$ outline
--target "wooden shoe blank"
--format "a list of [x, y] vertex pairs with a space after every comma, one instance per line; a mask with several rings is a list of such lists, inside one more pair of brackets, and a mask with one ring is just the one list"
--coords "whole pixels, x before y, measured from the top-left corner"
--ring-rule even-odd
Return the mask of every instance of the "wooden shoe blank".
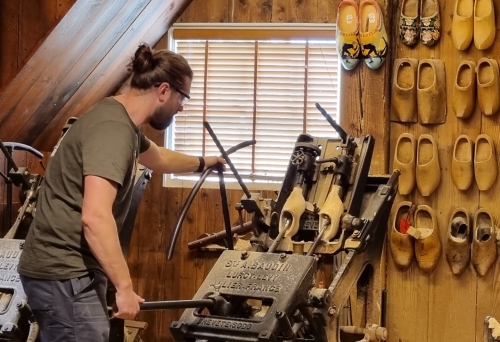
[[326, 228], [323, 234], [322, 240], [328, 241], [336, 236], [339, 228], [340, 222], [341, 217], [344, 211], [344, 206], [342, 201], [340, 197], [340, 192], [341, 188], [337, 185], [333, 185], [319, 213], [319, 225], [320, 229]]
[[456, 187], [460, 190], [466, 190], [470, 187], [472, 183], [474, 178], [473, 161], [473, 143], [469, 136], [463, 134], [458, 137], [455, 142], [453, 152], [451, 169], [452, 179]]
[[457, 208], [452, 214], [450, 218], [447, 235], [447, 239], [445, 249], [446, 258], [453, 274], [458, 275], [462, 273], [467, 267], [470, 261], [471, 255], [471, 234], [470, 219], [466, 210], [462, 208]]
[[418, 60], [413, 58], [404, 58], [400, 59], [396, 59], [394, 63], [391, 102], [391, 121], [408, 122], [417, 122], [417, 89], [416, 85]]
[[434, 59], [422, 59], [418, 65], [417, 78], [417, 88], [418, 116], [420, 124], [441, 124], [445, 122], [446, 116], [446, 87], [444, 62], [442, 60]]
[[495, 147], [492, 138], [488, 135], [482, 134], [476, 138], [474, 158], [474, 174], [478, 189], [484, 191], [490, 189], [494, 183], [497, 177], [498, 169]]
[[301, 216], [305, 210], [306, 206], [306, 202], [303, 196], [303, 190], [299, 187], [294, 187], [294, 188], [283, 206], [279, 222], [279, 233], [286, 229], [285, 237], [292, 237], [297, 233], [299, 226]]
[[479, 209], [474, 216], [474, 229], [472, 247], [472, 261], [475, 269], [480, 276], [484, 276], [488, 271], [495, 261], [497, 257], [496, 234], [496, 230], [491, 215], [484, 209]]
[[454, 13], [453, 15], [451, 32], [454, 45], [458, 50], [466, 50], [469, 46], [472, 41], [473, 33], [473, 27], [474, 21], [473, 17], [474, 5], [474, 0], [456, 0]]
[[500, 102], [498, 94], [500, 93], [499, 70], [498, 64], [496, 60], [488, 58], [482, 58], [478, 61], [477, 70], [477, 100], [482, 113], [486, 115], [492, 115], [496, 113], [500, 106]]
[[427, 134], [424, 134], [419, 137], [417, 147], [416, 183], [418, 189], [423, 196], [429, 196], [434, 192], [440, 183], [441, 173], [437, 145], [433, 137]]
[[476, 65], [474, 61], [463, 60], [460, 64], [457, 70], [452, 96], [452, 103], [454, 111], [457, 117], [464, 119], [469, 117], [474, 111], [476, 103]]
[[393, 169], [397, 169], [401, 171], [398, 190], [399, 194], [404, 195], [409, 195], [413, 190], [415, 186], [415, 164], [416, 142], [414, 136], [409, 133], [404, 133], [399, 136], [396, 145], [393, 163]]
[[415, 241], [415, 254], [419, 268], [426, 272], [430, 272], [434, 269], [438, 262], [442, 251], [441, 240], [440, 242], [438, 227], [438, 223], [433, 209], [426, 205], [421, 205], [417, 207], [414, 216], [415, 224], [415, 228], [421, 232], [421, 237]]
[[483, 50], [489, 48], [493, 43], [495, 39], [496, 28], [495, 25], [495, 18], [493, 0], [475, 0], [474, 13], [474, 44], [478, 50]]
[[414, 247], [413, 238], [409, 234], [400, 232], [400, 221], [407, 218], [409, 211], [411, 207], [411, 203], [407, 201], [403, 201], [398, 204], [393, 211], [393, 215], [390, 236], [390, 247], [394, 262], [399, 268], [404, 269], [408, 268], [411, 264], [414, 256]]

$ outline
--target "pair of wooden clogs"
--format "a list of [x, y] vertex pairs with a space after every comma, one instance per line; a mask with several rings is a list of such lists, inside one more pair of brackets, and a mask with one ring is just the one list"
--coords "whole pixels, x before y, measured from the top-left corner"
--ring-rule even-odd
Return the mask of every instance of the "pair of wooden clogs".
[[500, 93], [499, 68], [498, 63], [495, 59], [484, 57], [478, 61], [477, 67], [475, 62], [470, 60], [465, 60], [460, 63], [457, 69], [454, 86], [452, 94], [452, 106], [457, 117], [463, 119], [470, 117], [475, 110], [477, 102], [482, 113], [488, 116], [497, 113], [500, 106], [500, 100], [498, 94]]
[[454, 45], [459, 50], [466, 50], [474, 39], [474, 44], [478, 50], [484, 50], [488, 48], [494, 43], [496, 30], [495, 23], [495, 13], [493, 0], [456, 0], [455, 5], [452, 22], [451, 33]]
[[497, 257], [497, 229], [493, 222], [493, 218], [487, 210], [483, 209], [476, 210], [473, 220], [473, 225], [471, 226], [468, 212], [463, 208], [458, 208], [451, 214], [445, 250], [446, 258], [452, 271], [456, 275], [461, 274], [467, 267], [471, 259], [476, 272], [481, 276], [485, 275], [494, 263]]
[[[442, 252], [442, 245], [439, 236], [439, 231], [438, 224], [434, 210], [426, 205], [419, 205], [413, 213], [413, 205], [407, 201], [403, 201], [396, 206], [393, 212], [393, 216], [391, 222], [390, 243], [390, 247], [394, 261], [400, 268], [405, 269], [410, 266], [414, 258], [417, 260], [419, 268], [426, 272], [430, 272], [436, 267]], [[402, 230], [402, 219], [409, 223], [418, 234], [410, 234]]]
[[456, 187], [460, 190], [466, 190], [472, 185], [474, 178], [479, 190], [484, 191], [490, 189], [493, 185], [497, 177], [498, 169], [495, 145], [491, 137], [485, 134], [479, 134], [474, 143], [469, 136], [462, 134], [455, 141], [451, 166], [452, 179]]
[[446, 118], [446, 82], [444, 61], [437, 59], [424, 59], [420, 60], [413, 58], [403, 58], [394, 60], [393, 71], [393, 76], [391, 88], [391, 120], [399, 122], [418, 122], [423, 125], [438, 124], [444, 123]]
[[437, 145], [434, 139], [431, 135], [425, 134], [420, 135], [417, 142], [411, 133], [402, 133], [398, 139], [396, 145], [393, 163], [393, 169], [399, 169], [401, 172], [398, 191], [400, 195], [409, 195], [413, 190], [416, 184], [418, 189], [423, 196], [430, 196], [437, 188], [440, 182], [441, 176], [441, 172]]

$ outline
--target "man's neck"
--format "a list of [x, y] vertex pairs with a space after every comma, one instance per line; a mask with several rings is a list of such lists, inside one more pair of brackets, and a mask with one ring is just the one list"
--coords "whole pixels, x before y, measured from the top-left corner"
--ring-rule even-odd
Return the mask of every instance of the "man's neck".
[[149, 122], [150, 118], [150, 113], [153, 113], [153, 108], [152, 93], [144, 91], [140, 91], [133, 89], [131, 89], [126, 92], [122, 94], [115, 96], [114, 98], [123, 105], [131, 119], [137, 127]]

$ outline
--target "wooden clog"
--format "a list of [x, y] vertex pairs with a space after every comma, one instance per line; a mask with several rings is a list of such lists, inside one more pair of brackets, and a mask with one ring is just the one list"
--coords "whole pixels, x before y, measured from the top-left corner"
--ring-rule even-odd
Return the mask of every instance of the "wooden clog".
[[415, 168], [416, 164], [415, 160], [416, 148], [416, 142], [414, 136], [409, 133], [402, 133], [399, 137], [396, 144], [393, 162], [393, 169], [398, 169], [401, 173], [399, 179], [398, 193], [402, 195], [409, 195], [414, 189], [416, 181]]
[[459, 190], [467, 190], [472, 185], [474, 178], [473, 155], [473, 142], [469, 136], [462, 134], [456, 139], [453, 151], [451, 167], [451, 173], [453, 182]]
[[463, 208], [458, 208], [453, 211], [449, 221], [445, 251], [446, 258], [453, 274], [458, 275], [462, 273], [467, 267], [470, 261], [471, 255], [471, 232], [470, 219], [467, 211]]
[[403, 58], [401, 59], [395, 59], [393, 67], [393, 77], [391, 99], [391, 120], [402, 122], [417, 122], [417, 87], [416, 83], [417, 77], [418, 60], [413, 58]]
[[394, 262], [400, 269], [407, 269], [412, 263], [414, 256], [414, 246], [413, 239], [409, 234], [400, 232], [400, 223], [402, 219], [407, 219], [412, 203], [407, 201], [402, 201], [394, 208], [391, 222], [390, 237], [389, 244], [390, 242], [390, 248]]
[[453, 109], [457, 117], [463, 119], [470, 117], [473, 112], [474, 112], [476, 104], [476, 86], [477, 82], [476, 77], [476, 66], [475, 62], [467, 60], [463, 60], [458, 67], [452, 94], [452, 103]]
[[417, 145], [416, 183], [418, 189], [423, 196], [430, 196], [437, 188], [441, 179], [441, 172], [437, 145], [433, 137], [427, 134], [424, 134], [419, 137]]
[[414, 216], [415, 224], [415, 228], [419, 230], [422, 234], [420, 238], [415, 241], [415, 256], [420, 269], [426, 272], [432, 272], [438, 263], [442, 251], [442, 247], [439, 235], [438, 222], [434, 210], [426, 205], [421, 205], [417, 207]]
[[486, 191], [492, 187], [497, 177], [498, 169], [495, 146], [491, 136], [484, 134], [480, 134], [476, 139], [475, 143], [474, 164], [474, 175], [479, 190]]
[[496, 229], [492, 217], [487, 210], [481, 208], [474, 214], [474, 229], [472, 247], [472, 260], [474, 267], [479, 275], [481, 276], [485, 276], [497, 258], [497, 250]]

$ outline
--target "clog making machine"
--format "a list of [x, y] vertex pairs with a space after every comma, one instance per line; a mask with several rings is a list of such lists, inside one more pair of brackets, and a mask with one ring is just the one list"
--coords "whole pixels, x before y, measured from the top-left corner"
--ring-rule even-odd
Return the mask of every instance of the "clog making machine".
[[[332, 137], [316, 137], [306, 134], [299, 135], [294, 146], [283, 182], [276, 198], [268, 199], [248, 190], [231, 161], [230, 154], [255, 142], [245, 142], [225, 151], [208, 123], [204, 124], [240, 185], [244, 194], [236, 208], [241, 214], [244, 210], [252, 220], [231, 227], [222, 167], [217, 165], [203, 172], [184, 205], [166, 252], [168, 260], [172, 257], [183, 220], [196, 193], [210, 173], [217, 172], [219, 177], [225, 230], [194, 243], [193, 248], [202, 248], [216, 240], [224, 241], [224, 250], [192, 299], [142, 303], [141, 310], [185, 309], [181, 317], [169, 326], [175, 341], [243, 341], [254, 342], [309, 341], [313, 342], [364, 341], [382, 341], [386, 339], [384, 324], [385, 301], [383, 281], [385, 277], [383, 252], [389, 214], [397, 191], [399, 170], [390, 175], [368, 176], [375, 142], [372, 136], [355, 137], [346, 133], [318, 104], [317, 107], [332, 127]], [[0, 313], [0, 341], [34, 341], [36, 337], [36, 324], [33, 320], [15, 269], [21, 251], [26, 228], [18, 227], [0, 242], [0, 265], [6, 265], [0, 278], [1, 293], [8, 296], [8, 303]], [[8, 157], [12, 169], [8, 178], [20, 183], [24, 193], [23, 204], [17, 221], [25, 227], [34, 213], [33, 209], [41, 178], [17, 167], [12, 159]], [[127, 250], [138, 202], [151, 173], [143, 169], [136, 181], [130, 219], [120, 237], [123, 250]], [[334, 264], [330, 285], [318, 280], [318, 267], [323, 262]], [[354, 324], [342, 324], [341, 318], [347, 306], [361, 310], [360, 319]], [[245, 248], [234, 247], [234, 232], [248, 232], [251, 236]], [[109, 341], [131, 341], [118, 332]], [[118, 330], [123, 334], [123, 324]]]
[[[205, 127], [212, 137], [243, 190], [244, 194], [237, 208], [251, 214], [252, 220], [231, 228], [228, 211], [223, 212], [225, 231], [213, 235], [224, 239], [226, 247], [192, 300], [185, 303], [185, 310], [180, 318], [169, 326], [175, 341], [313, 341], [322, 342], [355, 341], [381, 341], [386, 339], [386, 331], [383, 326], [385, 303], [383, 284], [384, 272], [383, 250], [389, 214], [397, 191], [399, 171], [395, 171], [391, 176], [368, 176], [375, 140], [370, 135], [355, 137], [347, 134], [318, 104], [318, 108], [337, 133], [338, 138], [323, 138], [302, 134], [297, 138], [281, 188], [276, 199], [263, 199], [259, 193], [253, 193], [248, 190], [232, 164], [229, 155], [233, 150], [224, 151], [210, 125], [205, 122]], [[357, 292], [356, 301], [362, 300], [364, 322], [362, 326], [340, 324], [340, 317], [353, 292]], [[336, 259], [340, 265], [334, 272], [332, 281], [327, 287], [317, 280], [318, 261]], [[204, 179], [213, 170], [207, 170], [188, 197], [175, 228], [167, 254], [171, 259], [177, 236], [190, 201]], [[252, 235], [246, 248], [239, 250], [233, 246], [233, 233], [249, 231]], [[190, 245], [200, 248], [217, 239], [209, 236]], [[221, 170], [219, 169], [223, 210], [227, 205]]]

